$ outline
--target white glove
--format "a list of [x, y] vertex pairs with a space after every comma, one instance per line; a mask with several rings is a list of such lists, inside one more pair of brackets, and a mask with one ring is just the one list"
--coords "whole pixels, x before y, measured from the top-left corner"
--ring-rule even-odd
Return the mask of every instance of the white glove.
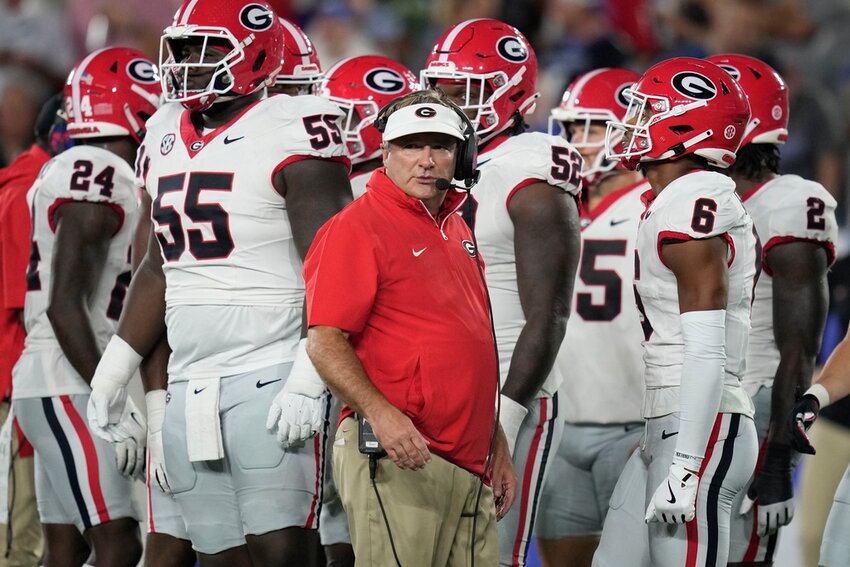
[[683, 524], [694, 519], [695, 515], [695, 505], [699, 482], [699, 478], [697, 474], [686, 469], [680, 464], [674, 462], [670, 467], [668, 477], [656, 490], [647, 509], [645, 519], [647, 523], [658, 521], [670, 524]]
[[109, 425], [117, 424], [122, 417], [127, 397], [126, 387], [133, 374], [142, 361], [142, 357], [137, 353], [120, 337], [116, 333], [110, 340], [99, 362], [91, 382], [92, 391], [88, 402], [87, 411], [88, 422], [93, 432], [100, 437], [110, 440], [104, 429]]
[[300, 444], [315, 435], [322, 427], [324, 419], [324, 400], [326, 388], [306, 351], [307, 339], [303, 338], [299, 343], [292, 369], [281, 391], [275, 396], [268, 413], [266, 428], [272, 431], [276, 424], [278, 429], [277, 439], [284, 448]]
[[171, 494], [171, 489], [169, 485], [166, 472], [162, 436], [162, 430], [164, 422], [167, 396], [166, 390], [159, 389], [150, 391], [146, 395], [146, 402], [148, 414], [148, 434], [147, 438], [148, 452], [148, 472], [149, 478], [164, 494]]
[[510, 453], [513, 458], [516, 443], [520, 427], [528, 412], [529, 409], [503, 394], [500, 397], [501, 403], [499, 420], [506, 437]]
[[147, 435], [146, 421], [142, 413], [135, 405], [132, 399], [128, 397], [124, 407], [124, 411], [118, 424], [110, 426], [108, 431], [112, 437], [116, 453], [116, 465], [120, 473], [129, 478], [142, 478], [145, 460], [145, 450]]

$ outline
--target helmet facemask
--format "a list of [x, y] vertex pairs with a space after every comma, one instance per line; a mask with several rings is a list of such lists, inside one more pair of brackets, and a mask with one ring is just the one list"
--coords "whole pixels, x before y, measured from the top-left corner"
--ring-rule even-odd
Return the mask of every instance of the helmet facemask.
[[[344, 138], [348, 151], [348, 156], [354, 164], [361, 163], [375, 158], [380, 155], [380, 133], [376, 131], [376, 143], [371, 144], [365, 139], [368, 134], [365, 130], [371, 127], [379, 110], [378, 106], [374, 101], [360, 100], [352, 100], [326, 95], [325, 98], [337, 105], [345, 114], [345, 118], [342, 127]], [[376, 147], [370, 152], [370, 146]]]

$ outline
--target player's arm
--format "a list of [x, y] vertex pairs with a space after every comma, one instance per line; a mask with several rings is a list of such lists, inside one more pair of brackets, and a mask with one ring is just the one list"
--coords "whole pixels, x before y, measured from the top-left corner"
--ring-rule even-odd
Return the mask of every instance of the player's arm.
[[68, 202], [58, 207], [54, 214], [56, 229], [52, 267], [52, 280], [47, 314], [63, 352], [73, 367], [88, 384], [91, 380], [101, 354], [88, 314], [87, 300], [96, 289], [105, 264], [112, 235], [119, 229], [121, 220], [112, 208], [103, 204], [84, 202]]
[[820, 347], [828, 306], [827, 268], [828, 259], [826, 250], [818, 244], [807, 242], [793, 242], [769, 248], [765, 261], [773, 275], [773, 305], [774, 337], [781, 357], [774, 380], [771, 404], [771, 425], [768, 439], [770, 443], [780, 443], [788, 447], [790, 434], [787, 428], [781, 426], [796, 400], [810, 385], [816, 359]]
[[368, 377], [363, 366], [342, 330], [328, 326], [315, 326], [310, 328], [308, 335], [308, 353], [322, 377], [337, 396], [350, 407], [369, 421], [378, 439], [392, 461], [401, 468], [416, 470], [422, 468], [430, 459], [430, 454], [425, 440], [408, 417], [386, 399]]
[[678, 524], [694, 519], [698, 475], [720, 404], [726, 355], [725, 350], [725, 311], [728, 293], [727, 246], [720, 236], [703, 239], [680, 241], [668, 241], [662, 244], [661, 258], [676, 277], [684, 351], [679, 399], [679, 427], [674, 454], [666, 481], [658, 487], [647, 510], [646, 520]]
[[514, 226], [514, 241], [518, 290], [526, 322], [519, 336], [511, 359], [511, 363], [502, 391], [503, 422], [510, 446], [515, 440], [515, 432], [526, 413], [521, 410], [534, 399], [550, 372], [564, 336], [569, 315], [575, 274], [580, 252], [580, 233], [577, 204], [573, 196], [554, 186], [541, 182], [524, 187], [513, 196], [508, 205], [508, 211]]

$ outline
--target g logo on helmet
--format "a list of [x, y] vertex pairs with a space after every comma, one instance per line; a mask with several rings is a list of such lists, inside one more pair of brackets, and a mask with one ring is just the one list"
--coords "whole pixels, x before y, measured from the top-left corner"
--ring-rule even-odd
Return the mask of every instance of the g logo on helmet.
[[721, 64], [720, 67], [737, 81], [740, 80], [741, 73], [738, 69], [730, 65], [726, 64]]
[[156, 83], [159, 81], [156, 67], [149, 61], [142, 59], [134, 59], [127, 64], [127, 74], [135, 81], [148, 84]]
[[272, 26], [275, 16], [268, 8], [259, 4], [248, 4], [241, 10], [239, 18], [241, 24], [249, 30], [257, 32], [267, 30]]
[[400, 74], [393, 70], [388, 68], [374, 68], [366, 73], [363, 80], [365, 85], [369, 88], [380, 93], [393, 94], [402, 91], [405, 85], [405, 80]]
[[717, 93], [717, 88], [711, 80], [707, 77], [698, 73], [692, 72], [682, 72], [673, 76], [671, 83], [675, 90], [686, 97], [698, 100], [709, 100], [714, 98]]
[[505, 36], [498, 40], [497, 45], [497, 53], [504, 59], [514, 63], [520, 63], [526, 61], [528, 58], [528, 51], [521, 41], [516, 36]]
[[415, 116], [422, 118], [433, 118], [437, 113], [435, 109], [428, 107], [421, 107], [414, 112]]
[[629, 100], [625, 96], [624, 91], [632, 87], [635, 83], [625, 83], [616, 89], [615, 100], [618, 104], [624, 108], [628, 108], [629, 104]]

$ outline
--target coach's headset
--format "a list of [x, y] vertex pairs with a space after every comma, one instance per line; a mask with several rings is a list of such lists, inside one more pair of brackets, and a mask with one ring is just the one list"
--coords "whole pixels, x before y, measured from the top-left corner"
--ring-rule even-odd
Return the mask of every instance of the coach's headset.
[[[468, 117], [459, 106], [448, 100], [443, 100], [439, 102], [427, 103], [425, 104], [440, 104], [452, 109], [461, 119], [464, 124], [463, 140], [458, 143], [456, 150], [456, 163], [453, 178], [462, 182], [463, 187], [450, 184], [444, 185], [438, 184], [437, 189], [446, 190], [450, 187], [463, 190], [469, 190], [479, 179], [480, 171], [476, 169], [478, 150], [477, 139], [474, 125]], [[376, 129], [383, 134], [388, 120], [387, 111], [394, 101], [391, 101], [379, 111], [373, 123]]]

